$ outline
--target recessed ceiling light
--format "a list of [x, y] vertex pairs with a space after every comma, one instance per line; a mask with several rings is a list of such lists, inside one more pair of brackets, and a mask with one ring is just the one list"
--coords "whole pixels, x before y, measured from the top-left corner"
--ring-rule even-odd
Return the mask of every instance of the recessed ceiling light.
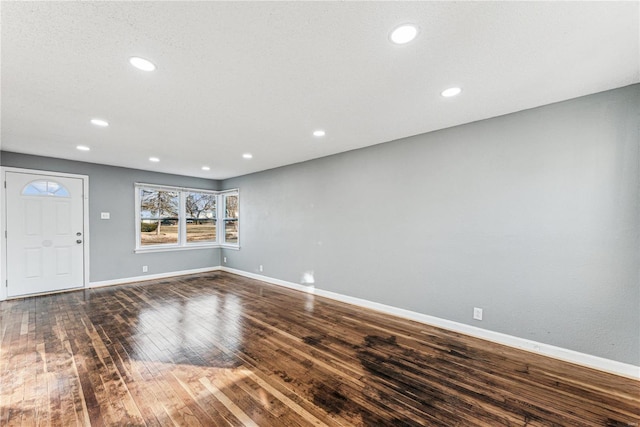
[[452, 97], [457, 95], [461, 93], [461, 88], [457, 87], [451, 87], [441, 92], [441, 96], [446, 97]]
[[108, 125], [110, 124], [106, 121], [102, 119], [94, 118], [95, 119], [91, 119], [91, 123], [97, 126], [104, 127], [110, 126]]
[[254, 156], [250, 153], [245, 153], [241, 156], [246, 159], [250, 159]]
[[201, 170], [202, 169], [204, 171], [209, 171], [210, 169], [210, 167], [208, 166], [202, 166]]
[[405, 44], [413, 40], [418, 35], [418, 30], [416, 26], [411, 24], [404, 24], [397, 27], [390, 33], [390, 38], [393, 43], [398, 44]]
[[160, 160], [159, 158], [155, 157], [151, 157], [150, 156], [149, 161], [154, 162], [159, 162]]
[[317, 137], [321, 137], [325, 136], [325, 131], [323, 130], [315, 130], [313, 133], [314, 136]]
[[90, 147], [82, 145], [78, 145], [77, 147], [76, 145], [76, 150], [77, 149], [81, 151], [90, 151]]
[[154, 64], [150, 61], [146, 59], [138, 57], [130, 57], [129, 60], [130, 64], [139, 69], [143, 71], [154, 71], [156, 68], [155, 64]]

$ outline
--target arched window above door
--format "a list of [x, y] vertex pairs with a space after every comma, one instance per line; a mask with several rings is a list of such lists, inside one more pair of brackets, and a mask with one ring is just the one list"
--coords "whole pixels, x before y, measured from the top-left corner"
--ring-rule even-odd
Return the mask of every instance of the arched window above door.
[[43, 196], [66, 197], [70, 197], [68, 190], [62, 185], [54, 181], [44, 180], [36, 180], [38, 181], [33, 181], [25, 186], [22, 191], [22, 195], [33, 196]]

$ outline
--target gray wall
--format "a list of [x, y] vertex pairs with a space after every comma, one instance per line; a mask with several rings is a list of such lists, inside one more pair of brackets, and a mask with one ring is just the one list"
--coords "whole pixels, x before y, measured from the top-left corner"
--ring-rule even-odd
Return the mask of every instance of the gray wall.
[[[223, 188], [240, 187], [241, 196], [241, 251], [222, 250], [229, 267], [257, 273], [261, 263], [266, 276], [300, 283], [304, 272], [313, 272], [317, 288], [353, 296], [627, 363], [640, 365], [639, 194], [640, 84], [624, 88], [290, 166], [223, 181]], [[484, 308], [484, 321], [472, 321], [473, 306]]]
[[[135, 245], [135, 206], [134, 183], [138, 182], [217, 190], [219, 185], [218, 181], [123, 168], [6, 152], [2, 152], [0, 159], [2, 166], [7, 166], [31, 169], [88, 175], [89, 181], [90, 281], [94, 282], [218, 266], [220, 258], [220, 249], [205, 249], [137, 254], [133, 252]], [[100, 220], [100, 212], [110, 212], [111, 220]], [[147, 265], [149, 269], [148, 273], [142, 273], [142, 265]]]

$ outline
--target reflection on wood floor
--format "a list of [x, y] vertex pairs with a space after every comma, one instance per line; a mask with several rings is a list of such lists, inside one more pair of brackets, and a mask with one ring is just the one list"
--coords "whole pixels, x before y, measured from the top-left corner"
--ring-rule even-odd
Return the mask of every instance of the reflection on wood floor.
[[142, 283], [0, 302], [0, 426], [38, 425], [69, 426], [177, 425], [200, 426], [578, 426], [637, 426], [640, 421], [640, 382], [565, 363], [454, 333], [222, 272], [215, 272]]

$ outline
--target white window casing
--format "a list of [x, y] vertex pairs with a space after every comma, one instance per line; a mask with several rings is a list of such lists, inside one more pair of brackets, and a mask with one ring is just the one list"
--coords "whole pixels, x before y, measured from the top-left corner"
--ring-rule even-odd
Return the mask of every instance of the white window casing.
[[[220, 191], [141, 183], [135, 183], [135, 253], [141, 253], [218, 248], [222, 247], [232, 249], [240, 249], [240, 220], [239, 205], [240, 201], [238, 189], [224, 190]], [[167, 243], [160, 242], [142, 244], [142, 224], [145, 219], [143, 215], [141, 189], [152, 191], [177, 193], [177, 206], [171, 202], [172, 215], [164, 219], [161, 211], [157, 211], [154, 221], [158, 221], [158, 227], [165, 221], [169, 223], [175, 221], [177, 228], [177, 239]], [[210, 214], [215, 210], [215, 215], [204, 220], [212, 220], [215, 227], [215, 239], [204, 241], [188, 242], [187, 211], [186, 207], [188, 195], [193, 193], [203, 195], [211, 195], [215, 197], [215, 204], [213, 208], [209, 207], [206, 212]], [[234, 218], [226, 218], [226, 201], [228, 196], [237, 196], [237, 204]], [[231, 220], [237, 224], [233, 231], [234, 237], [228, 241], [226, 237], [226, 224]]]

